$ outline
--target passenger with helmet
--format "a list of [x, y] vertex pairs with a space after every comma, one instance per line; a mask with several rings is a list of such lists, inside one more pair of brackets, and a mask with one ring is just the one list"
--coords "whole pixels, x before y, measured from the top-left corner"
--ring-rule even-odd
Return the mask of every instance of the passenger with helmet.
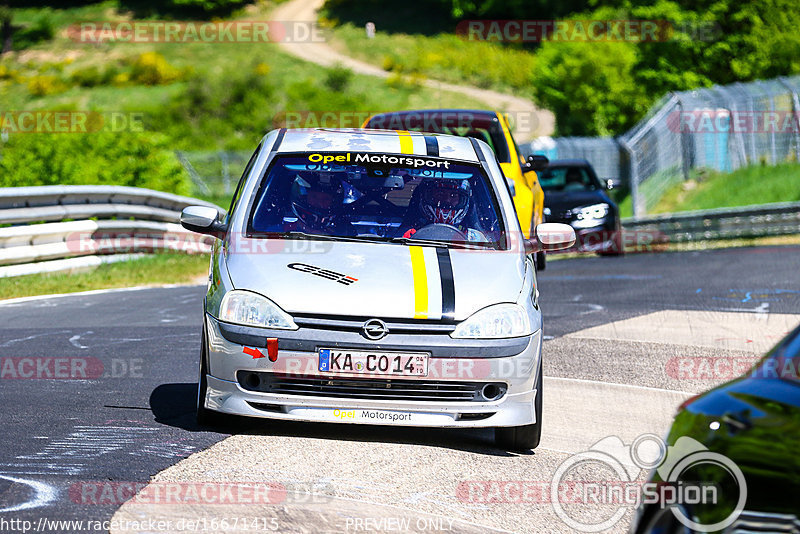
[[468, 180], [448, 179], [433, 179], [429, 178], [423, 180], [414, 190], [408, 210], [411, 216], [407, 218], [403, 237], [410, 238], [420, 229], [433, 224], [445, 225], [455, 228], [467, 236], [468, 241], [487, 241], [485, 235], [467, 223], [472, 201], [472, 188]]
[[292, 227], [286, 230], [295, 230], [313, 233], [333, 234], [339, 231], [343, 222], [341, 217], [343, 209], [344, 195], [344, 185], [334, 172], [310, 172], [297, 173], [291, 187], [289, 198], [292, 211], [297, 218], [296, 222], [289, 223]]

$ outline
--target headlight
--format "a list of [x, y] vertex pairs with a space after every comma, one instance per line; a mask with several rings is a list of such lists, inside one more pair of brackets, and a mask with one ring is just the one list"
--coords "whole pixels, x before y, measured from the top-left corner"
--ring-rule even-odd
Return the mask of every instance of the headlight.
[[602, 219], [606, 217], [609, 211], [609, 205], [605, 203], [602, 203], [579, 208], [573, 210], [578, 220], [591, 219]]
[[572, 212], [576, 217], [572, 222], [572, 226], [578, 228], [590, 228], [598, 225], [609, 214], [609, 205], [605, 203], [597, 204], [573, 209]]
[[490, 306], [477, 312], [464, 321], [458, 324], [455, 330], [451, 335], [452, 338], [503, 338], [518, 337], [532, 334], [530, 321], [525, 309], [518, 305], [509, 303]]
[[237, 290], [232, 290], [223, 297], [220, 307], [219, 320], [236, 324], [277, 329], [295, 330], [299, 329], [290, 316], [267, 298], [253, 292]]

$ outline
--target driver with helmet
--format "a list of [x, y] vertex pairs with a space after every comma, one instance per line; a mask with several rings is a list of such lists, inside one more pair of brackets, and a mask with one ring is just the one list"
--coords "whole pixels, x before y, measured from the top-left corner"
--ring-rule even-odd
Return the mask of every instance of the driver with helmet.
[[414, 219], [405, 225], [407, 229], [402, 236], [409, 239], [422, 228], [435, 224], [448, 226], [456, 229], [467, 236], [467, 241], [485, 241], [486, 237], [479, 231], [469, 227], [464, 223], [471, 206], [472, 188], [468, 180], [444, 179], [429, 179], [422, 181], [415, 189], [409, 209], [414, 211]]
[[296, 222], [290, 222], [291, 228], [286, 229], [314, 233], [333, 234], [338, 232], [341, 226], [341, 214], [343, 210], [344, 188], [342, 181], [334, 173], [324, 172], [303, 172], [295, 177], [290, 190], [290, 203], [292, 211], [297, 218]]

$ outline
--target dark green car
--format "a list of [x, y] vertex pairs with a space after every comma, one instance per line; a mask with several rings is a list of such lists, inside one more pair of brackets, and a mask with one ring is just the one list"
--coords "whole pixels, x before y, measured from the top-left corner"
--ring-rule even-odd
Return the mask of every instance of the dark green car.
[[[769, 352], [748, 374], [690, 399], [681, 406], [667, 438], [667, 445], [671, 447], [681, 438], [690, 437], [707, 448], [706, 457], [728, 458], [732, 463], [728, 467], [715, 461], [685, 462], [679, 466], [680, 476], [666, 483], [662, 473], [655, 472], [651, 480], [656, 483], [678, 485], [695, 484], [715, 487], [718, 498], [714, 504], [695, 504], [681, 503], [669, 506], [658, 503], [640, 505], [630, 533], [693, 532], [800, 532], [800, 326]], [[720, 525], [709, 530], [686, 524], [692, 522], [704, 526]]]

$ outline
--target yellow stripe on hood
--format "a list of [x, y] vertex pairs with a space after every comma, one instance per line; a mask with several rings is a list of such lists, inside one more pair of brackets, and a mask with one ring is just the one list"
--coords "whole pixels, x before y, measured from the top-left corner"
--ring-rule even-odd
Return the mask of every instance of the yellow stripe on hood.
[[427, 275], [423, 251], [423, 248], [418, 246], [409, 246], [411, 259], [414, 290], [414, 307], [415, 311], [414, 316], [415, 319], [428, 319], [428, 288]]
[[414, 154], [413, 145], [413, 139], [411, 135], [408, 131], [398, 131], [398, 133], [400, 144], [400, 149], [402, 154]]

